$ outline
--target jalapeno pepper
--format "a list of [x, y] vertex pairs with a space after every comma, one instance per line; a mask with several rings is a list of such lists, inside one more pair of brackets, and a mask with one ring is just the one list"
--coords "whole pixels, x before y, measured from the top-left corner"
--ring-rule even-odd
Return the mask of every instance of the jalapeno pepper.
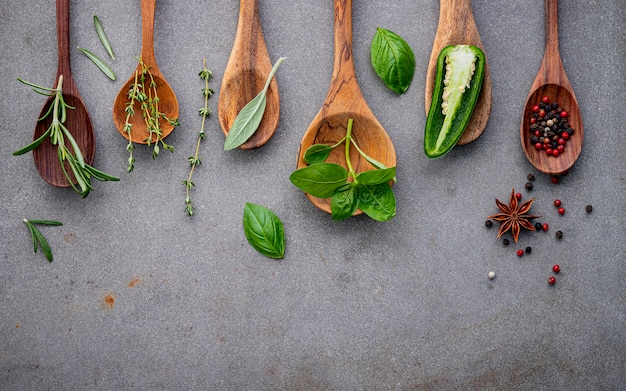
[[424, 147], [425, 154], [430, 158], [436, 158], [442, 156], [451, 150], [459, 140], [470, 120], [481, 89], [484, 75], [485, 55], [480, 48], [468, 45], [453, 45], [443, 48], [438, 57], [435, 84], [433, 90], [433, 97], [425, 126]]

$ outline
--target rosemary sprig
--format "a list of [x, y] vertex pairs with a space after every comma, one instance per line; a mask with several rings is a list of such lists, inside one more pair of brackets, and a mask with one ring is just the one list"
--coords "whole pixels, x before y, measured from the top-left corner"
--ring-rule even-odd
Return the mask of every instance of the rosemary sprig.
[[188, 158], [191, 168], [187, 179], [182, 182], [186, 189], [185, 210], [189, 216], [193, 215], [195, 210], [190, 197], [190, 191], [195, 185], [192, 179], [195, 168], [201, 164], [201, 160], [199, 156], [199, 151], [201, 142], [206, 136], [204, 131], [206, 118], [212, 114], [208, 106], [209, 97], [213, 95], [214, 91], [209, 86], [209, 81], [212, 77], [212, 73], [206, 66], [206, 57], [203, 61], [203, 68], [199, 73], [200, 78], [205, 81], [205, 86], [202, 90], [202, 94], [204, 98], [204, 106], [199, 109], [199, 114], [202, 118], [200, 130], [198, 136], [194, 155]]
[[[48, 88], [37, 85], [18, 78], [20, 82], [32, 87], [35, 92], [46, 96], [53, 97], [53, 101], [48, 110], [38, 121], [42, 121], [52, 115], [52, 122], [45, 132], [37, 139], [31, 143], [12, 153], [16, 156], [24, 154], [38, 147], [45, 139], [49, 137], [52, 145], [57, 147], [59, 162], [66, 178], [74, 190], [80, 194], [84, 199], [94, 187], [91, 184], [91, 178], [101, 181], [118, 181], [120, 179], [97, 169], [85, 163], [82, 152], [77, 142], [64, 124], [67, 116], [67, 109], [74, 109], [74, 107], [68, 105], [65, 101], [62, 93], [63, 75], [59, 75], [57, 86], [56, 88]], [[67, 162], [76, 181], [75, 185], [72, 177], [65, 167], [65, 162]], [[71, 150], [67, 145], [71, 146]]]
[[53, 262], [53, 255], [50, 247], [47, 241], [43, 235], [38, 229], [35, 225], [60, 226], [63, 224], [59, 221], [51, 220], [28, 220], [24, 218], [23, 221], [29, 229], [33, 242], [33, 252], [37, 253], [38, 248], [40, 248], [49, 262]]
[[126, 104], [126, 119], [123, 130], [128, 136], [129, 141], [127, 148], [129, 155], [127, 171], [130, 172], [134, 170], [133, 144], [131, 135], [132, 125], [129, 119], [135, 115], [134, 105], [138, 102], [140, 111], [148, 132], [148, 137], [144, 140], [147, 145], [153, 147], [152, 156], [155, 160], [160, 152], [161, 147], [174, 153], [174, 147], [164, 142], [161, 126], [161, 121], [164, 120], [173, 126], [179, 126], [178, 119], [169, 118], [166, 114], [160, 111], [159, 106], [160, 101], [157, 89], [157, 84], [148, 66], [147, 67], [140, 57], [138, 60], [142, 72], [136, 70], [134, 82], [130, 85], [128, 93], [128, 100]]

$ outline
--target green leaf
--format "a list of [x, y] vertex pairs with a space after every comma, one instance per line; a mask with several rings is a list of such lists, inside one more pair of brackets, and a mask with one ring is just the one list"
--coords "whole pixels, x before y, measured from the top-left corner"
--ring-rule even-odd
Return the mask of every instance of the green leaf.
[[63, 223], [53, 220], [32, 220], [22, 219], [29, 229], [33, 242], [33, 252], [37, 253], [38, 248], [41, 248], [46, 258], [49, 262], [53, 262], [53, 255], [50, 247], [47, 241], [43, 235], [35, 226], [35, 224], [41, 225], [56, 226], [61, 226]]
[[394, 179], [396, 174], [396, 167], [391, 167], [393, 168], [380, 169], [365, 171], [359, 174], [356, 179], [357, 182], [364, 185], [376, 185], [386, 183]]
[[373, 219], [379, 221], [387, 221], [394, 217], [396, 213], [396, 200], [393, 191], [388, 183], [384, 183], [379, 185], [369, 186], [362, 185], [358, 187], [359, 207], [364, 213]]
[[303, 157], [304, 161], [308, 164], [322, 163], [327, 159], [331, 152], [334, 147], [326, 144], [314, 144], [307, 149]]
[[281, 57], [275, 64], [269, 74], [265, 85], [258, 95], [242, 108], [235, 119], [226, 137], [224, 145], [224, 150], [231, 150], [240, 146], [248, 140], [256, 131], [263, 117], [266, 106], [267, 92], [272, 79], [278, 68], [285, 58]]
[[44, 236], [41, 233], [36, 227], [32, 226], [32, 232], [36, 241], [38, 242], [39, 246], [44, 254], [46, 258], [49, 262], [53, 262], [53, 255], [50, 247]]
[[271, 211], [264, 206], [246, 203], [244, 208], [243, 223], [244, 233], [249, 244], [261, 254], [270, 258], [284, 258], [285, 244], [284, 228], [280, 219]]
[[331, 198], [331, 205], [332, 219], [336, 221], [347, 219], [352, 216], [358, 207], [357, 188], [352, 184], [346, 184], [335, 192]]
[[371, 43], [371, 62], [374, 69], [377, 74], [383, 81], [388, 88], [399, 94], [405, 93], [411, 83], [415, 69], [415, 57], [411, 48], [403, 38], [391, 31], [382, 28], [378, 28]]
[[331, 197], [337, 189], [346, 183], [348, 176], [348, 171], [343, 167], [337, 164], [331, 163], [319, 163], [299, 169], [293, 172], [290, 176], [290, 181], [297, 187], [303, 191], [310, 194], [315, 197], [324, 198]]
[[27, 220], [32, 224], [42, 225], [55, 226], [60, 226], [64, 225], [60, 222], [55, 220]]
[[98, 36], [103, 46], [112, 60], [116, 60], [111, 46], [107, 38], [103, 27], [102, 24], [99, 19], [96, 15], [94, 15], [93, 20], [95, 29]]
[[92, 52], [84, 48], [78, 47], [78, 50], [87, 56], [98, 68], [110, 79], [114, 81], [116, 80], [116, 76], [114, 72], [105, 62]]
[[51, 129], [52, 128], [48, 128], [40, 137], [24, 147], [18, 150], [13, 152], [13, 156], [18, 156], [28, 152], [36, 148], [50, 135]]

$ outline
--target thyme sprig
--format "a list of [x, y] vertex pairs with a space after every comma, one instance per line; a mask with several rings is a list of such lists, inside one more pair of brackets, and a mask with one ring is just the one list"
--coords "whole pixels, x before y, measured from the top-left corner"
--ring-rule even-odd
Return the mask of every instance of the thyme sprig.
[[160, 111], [159, 106], [160, 100], [157, 89], [157, 84], [148, 66], [139, 57], [138, 61], [142, 72], [136, 69], [134, 81], [130, 86], [127, 94], [128, 98], [126, 105], [126, 119], [123, 130], [128, 136], [128, 143], [127, 148], [129, 155], [127, 171], [131, 172], [134, 168], [133, 144], [131, 135], [132, 129], [130, 118], [136, 114], [134, 109], [135, 103], [139, 103], [140, 111], [148, 132], [148, 137], [144, 140], [147, 145], [152, 147], [152, 155], [153, 159], [157, 158], [160, 152], [161, 148], [165, 149], [173, 153], [175, 148], [164, 141], [161, 126], [161, 121], [164, 120], [173, 126], [179, 126], [178, 119], [169, 118], [166, 114]]
[[203, 68], [199, 73], [200, 78], [205, 81], [205, 86], [202, 90], [202, 94], [204, 98], [204, 103], [203, 107], [199, 109], [199, 114], [202, 118], [201, 125], [196, 144], [194, 155], [188, 158], [191, 168], [187, 179], [182, 181], [186, 191], [185, 206], [185, 210], [190, 217], [194, 214], [195, 210], [190, 197], [190, 191], [195, 185], [192, 179], [195, 168], [201, 164], [201, 160], [199, 156], [199, 152], [201, 141], [206, 137], [204, 129], [206, 120], [212, 113], [208, 106], [209, 97], [213, 95], [214, 91], [209, 86], [209, 81], [212, 77], [212, 73], [206, 66], [206, 59], [203, 59]]
[[[42, 121], [52, 115], [52, 122], [45, 132], [38, 138], [29, 144], [12, 153], [16, 156], [24, 154], [37, 148], [45, 139], [49, 138], [52, 145], [57, 146], [59, 162], [65, 176], [74, 190], [84, 198], [94, 189], [91, 183], [91, 178], [101, 181], [120, 181], [118, 178], [99, 170], [86, 163], [79, 145], [64, 124], [67, 117], [67, 109], [75, 109], [66, 103], [62, 93], [63, 75], [59, 75], [56, 89], [43, 87], [18, 78], [19, 81], [33, 88], [34, 92], [54, 98], [48, 110], [38, 121]], [[66, 169], [65, 162], [70, 167], [72, 176]]]

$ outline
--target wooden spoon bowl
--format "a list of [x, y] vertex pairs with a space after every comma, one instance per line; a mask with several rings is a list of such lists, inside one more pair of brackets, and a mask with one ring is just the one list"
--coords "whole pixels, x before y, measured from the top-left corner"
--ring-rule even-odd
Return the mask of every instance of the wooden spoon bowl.
[[[254, 98], [263, 89], [272, 68], [270, 57], [264, 39], [258, 9], [258, 0], [241, 0], [238, 24], [235, 40], [225, 71], [220, 91], [218, 106], [218, 117], [223, 133], [227, 135], [240, 110]], [[266, 95], [267, 99], [265, 111], [262, 119], [255, 133], [243, 144], [238, 148], [247, 149], [257, 148], [268, 142], [277, 129], [280, 113], [280, 101], [277, 83], [273, 77]]]
[[[334, 17], [334, 68], [329, 90], [322, 107], [303, 136], [298, 153], [297, 168], [302, 168], [307, 165], [303, 158], [305, 152], [312, 144], [335, 144], [345, 136], [348, 120], [353, 118], [352, 136], [359, 147], [368, 155], [388, 167], [396, 167], [396, 152], [390, 137], [371, 111], [363, 97], [357, 82], [352, 55], [352, 0], [335, 0]], [[358, 173], [375, 168], [363, 158], [353, 146], [350, 146], [350, 158], [354, 168]], [[346, 167], [345, 148], [335, 148], [327, 160], [330, 163], [336, 163]], [[330, 199], [321, 199], [307, 194], [308, 198], [316, 207], [331, 214]], [[359, 209], [355, 214], [363, 213]]]
[[[558, 0], [545, 0], [546, 24], [546, 45], [543, 60], [537, 75], [531, 87], [523, 112], [520, 129], [520, 136], [522, 147], [528, 159], [535, 168], [544, 173], [551, 175], [562, 174], [571, 168], [580, 155], [584, 138], [584, 132], [582, 119], [578, 103], [573, 90], [565, 72], [559, 53], [558, 38]], [[547, 156], [544, 150], [537, 150], [531, 140], [530, 123], [533, 105], [538, 104], [544, 96], [549, 97], [552, 102], [556, 102], [568, 112], [568, 123], [573, 128], [574, 132], [566, 145], [564, 152], [557, 157]]]
[[[154, 20], [156, 5], [156, 0], [141, 0], [142, 18], [142, 44], [141, 59], [149, 69], [155, 81], [159, 99], [159, 111], [165, 114], [168, 118], [177, 119], [179, 112], [179, 105], [174, 91], [158, 68], [154, 52]], [[114, 102], [112, 113], [114, 123], [119, 133], [128, 140], [128, 135], [124, 130], [127, 115], [126, 108], [129, 101], [128, 94], [130, 87], [135, 81], [135, 71], [129, 79], [120, 90]], [[142, 117], [139, 103], [135, 102], [134, 107], [135, 115], [130, 116], [129, 121], [132, 125], [131, 130], [131, 139], [133, 143], [144, 144], [156, 141], [156, 134], [149, 140], [150, 134]], [[165, 120], [161, 120], [160, 125], [163, 139], [173, 131], [174, 126]], [[140, 76], [143, 68], [139, 63], [136, 69]], [[150, 81], [145, 81], [147, 87]]]
[[[485, 51], [472, 11], [471, 0], [440, 0], [440, 13], [438, 25], [427, 70], [427, 75], [425, 91], [425, 110], [427, 115], [430, 108], [436, 75], [437, 59], [442, 49], [449, 45], [459, 45], [463, 44], [476, 46]], [[484, 74], [483, 85], [471, 118], [463, 134], [456, 145], [463, 145], [475, 141], [484, 131], [491, 113], [492, 101], [492, 83], [488, 63], [486, 59]]]
[[[64, 124], [77, 142], [83, 155], [84, 161], [91, 166], [94, 160], [96, 143], [93, 127], [87, 110], [72, 77], [70, 57], [70, 23], [69, 0], [56, 0], [56, 6], [58, 53], [58, 66], [56, 78], [58, 83], [59, 76], [63, 76], [62, 92], [65, 102], [75, 109], [67, 109], [67, 118]], [[59, 162], [57, 147], [52, 145], [48, 137], [38, 147], [33, 150], [33, 157], [36, 168], [43, 179], [49, 184], [59, 187], [68, 187], [72, 184], [67, 179]], [[34, 134], [34, 139], [39, 138], [48, 128], [52, 121], [52, 115], [45, 119], [36, 123]], [[46, 114], [54, 98], [49, 98], [44, 105], [39, 118]], [[65, 168], [74, 184], [76, 183], [68, 164], [65, 162]]]

